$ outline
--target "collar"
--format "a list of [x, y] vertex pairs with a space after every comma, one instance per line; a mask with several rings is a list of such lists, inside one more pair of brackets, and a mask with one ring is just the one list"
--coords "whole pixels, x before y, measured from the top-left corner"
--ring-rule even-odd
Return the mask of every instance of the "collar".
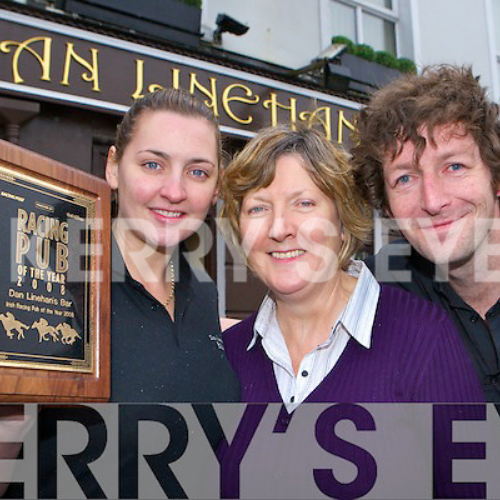
[[[371, 346], [372, 329], [380, 293], [380, 286], [364, 262], [352, 260], [348, 270], [350, 275], [358, 278], [355, 288], [347, 304], [333, 328], [328, 339], [325, 344], [330, 343], [339, 324], [346, 330], [348, 334], [367, 349]], [[252, 338], [246, 350], [251, 350], [255, 345], [259, 337], [263, 339], [270, 339], [275, 331], [281, 335], [276, 315], [276, 303], [269, 293], [263, 300], [255, 319]]]
[[[179, 297], [189, 299], [193, 293], [193, 288], [195, 288], [197, 283], [207, 281], [205, 278], [207, 276], [203, 271], [192, 268], [185, 256], [186, 250], [182, 242], [171, 257], [174, 259], [176, 282], [176, 299]], [[112, 283], [121, 283], [128, 282], [134, 287], [145, 291], [143, 285], [132, 278], [126, 266], [119, 247], [113, 234], [111, 243], [112, 255]]]

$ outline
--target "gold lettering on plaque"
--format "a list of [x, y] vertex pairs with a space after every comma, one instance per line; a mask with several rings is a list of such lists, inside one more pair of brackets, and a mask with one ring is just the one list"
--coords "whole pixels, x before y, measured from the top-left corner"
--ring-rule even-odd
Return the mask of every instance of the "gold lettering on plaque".
[[[249, 124], [253, 122], [253, 117], [249, 115], [247, 118], [240, 118], [235, 115], [232, 111], [229, 104], [233, 101], [242, 102], [248, 104], [258, 104], [260, 97], [257, 95], [253, 95], [252, 90], [248, 87], [244, 85], [240, 84], [232, 84], [225, 88], [223, 92], [222, 99], [223, 107], [227, 114], [231, 118], [238, 123], [245, 124]], [[244, 90], [246, 97], [234, 95], [230, 96], [231, 91], [238, 88]]]
[[92, 59], [92, 63], [90, 63], [81, 57], [75, 52], [73, 43], [67, 43], [66, 57], [63, 74], [63, 78], [60, 84], [67, 86], [69, 85], [69, 77], [71, 62], [74, 59], [82, 66], [88, 70], [88, 72], [83, 72], [81, 76], [84, 81], [93, 82], [92, 90], [100, 93], [98, 73], [98, 50], [94, 48], [90, 48]]
[[[51, 49], [52, 39], [49, 37], [34, 37], [21, 42], [7, 40], [0, 43], [0, 51], [10, 54], [11, 46], [18, 48], [14, 51], [12, 63], [13, 77], [14, 83], [23, 83], [24, 79], [20, 76], [19, 69], [19, 59], [21, 55], [25, 50], [36, 58], [42, 69], [42, 74], [40, 79], [44, 81], [50, 81]], [[38, 42], [43, 42], [43, 55], [38, 54], [30, 45]]]
[[297, 113], [296, 108], [297, 98], [290, 98], [290, 104], [289, 106], [282, 104], [277, 101], [277, 94], [271, 91], [270, 98], [262, 103], [266, 109], [270, 109], [271, 113], [271, 126], [276, 127], [278, 124], [278, 108], [284, 109], [290, 111], [290, 122], [292, 129], [296, 129]]
[[[36, 242], [35, 255], [37, 267], [41, 270], [47, 269], [50, 261], [50, 241], [56, 241], [55, 255], [56, 263], [56, 273], [65, 273], [69, 268], [68, 257], [69, 253], [67, 245], [69, 236], [68, 231], [68, 223], [64, 221], [62, 222], [57, 218], [44, 215], [38, 215], [34, 212], [29, 212], [19, 207], [17, 222], [16, 257], [16, 264], [22, 264], [24, 255], [28, 253], [31, 247], [31, 242], [27, 235], [30, 234], [37, 237]], [[31, 274], [34, 279], [45, 279], [43, 276], [35, 275]]]
[[196, 88], [200, 91], [210, 99], [203, 102], [210, 108], [211, 108], [215, 116], [219, 117], [217, 98], [216, 78], [210, 78], [210, 90], [205, 87], [198, 82], [197, 77], [195, 73], [190, 73], [190, 80], [189, 93], [194, 94]]
[[63, 273], [67, 272], [69, 266], [68, 261], [68, 247], [63, 244], [58, 242], [56, 245], [56, 273]]

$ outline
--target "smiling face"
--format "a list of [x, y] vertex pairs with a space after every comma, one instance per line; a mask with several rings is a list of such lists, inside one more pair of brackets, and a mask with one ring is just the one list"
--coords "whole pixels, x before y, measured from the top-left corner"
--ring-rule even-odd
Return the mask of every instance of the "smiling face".
[[394, 160], [387, 159], [383, 162], [385, 186], [390, 215], [396, 219], [404, 235], [413, 247], [427, 259], [438, 264], [449, 264], [451, 268], [461, 266], [486, 253], [493, 221], [499, 217], [499, 206], [496, 192], [492, 189], [492, 177], [488, 166], [482, 161], [477, 145], [471, 135], [459, 126], [441, 126], [434, 130], [435, 146], [429, 141], [427, 131], [422, 132], [427, 144], [417, 166], [413, 163], [415, 148], [412, 143], [406, 143], [401, 152]]
[[204, 219], [211, 205], [215, 202], [218, 175], [217, 142], [213, 125], [203, 118], [185, 116], [169, 111], [146, 111], [137, 119], [131, 140], [126, 147], [118, 164], [115, 159], [115, 151], [111, 149], [106, 170], [106, 177], [111, 188], [118, 190], [118, 217], [127, 223], [129, 229], [126, 235], [128, 243], [137, 246], [146, 243], [152, 247], [173, 248], [196, 231]]
[[239, 221], [242, 239], [242, 245], [252, 269], [267, 285], [277, 298], [300, 296], [314, 289], [333, 277], [337, 271], [337, 256], [342, 244], [338, 214], [333, 201], [318, 188], [303, 165], [303, 160], [299, 155], [287, 154], [277, 159], [274, 180], [269, 186], [249, 193], [244, 197]]

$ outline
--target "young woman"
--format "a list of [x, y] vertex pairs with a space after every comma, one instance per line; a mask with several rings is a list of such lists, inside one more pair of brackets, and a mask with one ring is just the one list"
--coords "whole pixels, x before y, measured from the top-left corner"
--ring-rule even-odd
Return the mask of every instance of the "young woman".
[[216, 202], [221, 154], [220, 134], [216, 118], [207, 107], [185, 91], [170, 89], [148, 95], [132, 106], [118, 128], [115, 145], [110, 148], [106, 170], [107, 182], [117, 194], [118, 212], [113, 225], [112, 328], [111, 343], [112, 401], [175, 401], [180, 402], [233, 401], [238, 399], [238, 386], [232, 371], [225, 358], [221, 343], [215, 286], [205, 273], [191, 268], [186, 259], [187, 253], [181, 244], [201, 226], [211, 205]]
[[[117, 195], [117, 213], [113, 225], [111, 311], [111, 402], [225, 402], [239, 400], [238, 382], [225, 357], [222, 345], [215, 286], [205, 273], [191, 267], [186, 258], [187, 252], [182, 243], [200, 228], [210, 207], [216, 200], [221, 155], [220, 136], [215, 116], [200, 102], [182, 90], [162, 90], [137, 101], [126, 114], [118, 128], [115, 144], [109, 151], [105, 177]], [[127, 418], [121, 421], [119, 498], [137, 498], [138, 488], [135, 472], [137, 453], [134, 435], [138, 420], [162, 420], [165, 408], [160, 405], [128, 405]], [[104, 494], [87, 467], [88, 456], [84, 453], [75, 464], [73, 473], [89, 498], [102, 498]], [[40, 470], [40, 498], [57, 498], [56, 474], [44, 461]], [[39, 434], [42, 448], [54, 448], [56, 440], [49, 412], [42, 412], [39, 419]], [[172, 477], [166, 467], [158, 479], [164, 487], [171, 485]], [[102, 422], [85, 422], [89, 432], [102, 433]], [[82, 419], [80, 408], [69, 410], [69, 419]], [[213, 439], [219, 439], [218, 429], [212, 429]]]

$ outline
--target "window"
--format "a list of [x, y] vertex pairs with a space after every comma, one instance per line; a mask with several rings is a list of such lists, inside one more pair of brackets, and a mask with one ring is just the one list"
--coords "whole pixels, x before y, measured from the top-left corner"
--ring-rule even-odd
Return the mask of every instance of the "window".
[[363, 33], [364, 43], [365, 43], [371, 46], [376, 50], [384, 50], [395, 55], [396, 53], [396, 49], [395, 28], [394, 23], [367, 13], [363, 13], [362, 17], [363, 21]]
[[356, 43], [365, 43], [377, 50], [382, 50], [397, 55], [396, 26], [398, 20], [397, 7], [397, 0], [330, 0], [330, 26], [332, 36], [341, 35], [348, 37]]

